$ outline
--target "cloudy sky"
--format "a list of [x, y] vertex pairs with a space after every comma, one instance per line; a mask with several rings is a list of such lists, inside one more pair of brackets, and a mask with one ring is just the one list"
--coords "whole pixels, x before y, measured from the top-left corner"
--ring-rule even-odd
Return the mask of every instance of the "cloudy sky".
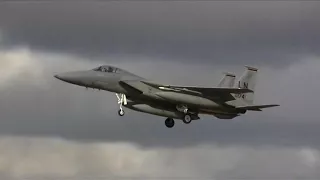
[[[320, 89], [319, 79], [320, 75], [320, 3], [299, 1], [263, 2], [244, 1], [238, 2], [182, 2], [127, 2], [70, 1], [66, 2], [5, 2], [0, 2], [0, 178], [9, 180], [54, 178], [67, 179], [125, 179], [129, 178], [148, 179], [320, 179], [320, 122], [318, 113], [320, 104], [318, 96]], [[53, 78], [54, 74], [71, 70], [90, 69], [103, 64], [112, 64], [142, 76], [161, 82], [183, 85], [216, 86], [224, 72], [229, 71], [241, 75], [244, 65], [251, 65], [260, 68], [255, 99], [256, 104], [281, 104], [276, 108], [271, 108], [259, 113], [250, 112], [231, 121], [220, 120], [210, 116], [202, 116], [202, 120], [186, 126], [178, 120], [173, 130], [164, 127], [164, 118], [127, 110], [126, 116], [119, 118], [117, 100], [113, 93], [85, 89], [64, 83]]]

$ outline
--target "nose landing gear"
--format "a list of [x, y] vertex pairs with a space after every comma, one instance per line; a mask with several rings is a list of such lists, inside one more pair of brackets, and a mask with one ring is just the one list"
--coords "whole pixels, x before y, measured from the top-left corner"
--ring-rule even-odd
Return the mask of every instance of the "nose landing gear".
[[123, 109], [119, 109], [118, 112], [119, 117], [120, 116], [124, 116], [125, 113]]
[[126, 105], [127, 103], [127, 99], [125, 94], [117, 94], [116, 92], [116, 94], [118, 101], [119, 106], [118, 115], [120, 116], [124, 116], [125, 113], [122, 107], [122, 105]]

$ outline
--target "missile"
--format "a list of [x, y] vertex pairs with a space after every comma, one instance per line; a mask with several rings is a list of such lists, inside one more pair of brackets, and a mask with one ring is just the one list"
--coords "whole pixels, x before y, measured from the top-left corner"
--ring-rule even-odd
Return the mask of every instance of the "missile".
[[[137, 104], [133, 102], [129, 102], [127, 105], [123, 105], [126, 107], [133, 110], [137, 111], [151, 114], [160, 116], [173, 118], [176, 119], [183, 119], [184, 115], [185, 114], [176, 110], [171, 110], [163, 108], [154, 107], [146, 104]], [[192, 120], [196, 120], [200, 118], [196, 115], [191, 115]]]
[[156, 95], [166, 100], [170, 101], [174, 103], [177, 103], [191, 105], [199, 107], [210, 107], [214, 108], [215, 107], [219, 107], [219, 105], [213, 101], [209, 99], [198, 96], [194, 96], [194, 95], [180, 93], [174, 92], [170, 92], [160, 91], [162, 92], [157, 92]]

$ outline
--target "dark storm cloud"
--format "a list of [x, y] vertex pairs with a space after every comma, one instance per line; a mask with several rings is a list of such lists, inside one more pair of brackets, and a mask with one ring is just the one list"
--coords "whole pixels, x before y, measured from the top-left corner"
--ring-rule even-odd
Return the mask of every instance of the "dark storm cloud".
[[[77, 69], [84, 69], [95, 66], [93, 62], [85, 65], [78, 65], [84, 62], [70, 56], [56, 56], [52, 54], [37, 55], [37, 53], [25, 53], [17, 51], [6, 52], [14, 55], [1, 57], [5, 60], [3, 70], [10, 69], [8, 64], [20, 64], [16, 62], [31, 62], [29, 66], [19, 68], [22, 73], [3, 83], [4, 87], [0, 89], [0, 101], [6, 103], [0, 103], [0, 135], [12, 135], [50, 137], [61, 137], [77, 141], [102, 142], [129, 142], [146, 147], [182, 147], [203, 144], [210, 144], [256, 146], [296, 147], [307, 146], [320, 149], [317, 137], [320, 135], [319, 129], [318, 112], [319, 102], [311, 96], [298, 96], [303, 91], [308, 94], [316, 94], [319, 89], [318, 84], [314, 83], [319, 73], [317, 69], [319, 63], [318, 59], [306, 60], [300, 64], [294, 65], [282, 70], [265, 69], [261, 75], [263, 78], [259, 80], [256, 99], [258, 104], [279, 103], [280, 107], [267, 110], [260, 113], [249, 113], [232, 121], [220, 120], [213, 117], [202, 117], [201, 121], [195, 122], [187, 126], [178, 120], [175, 129], [169, 129], [164, 126], [164, 118], [127, 110], [126, 116], [121, 118], [117, 114], [118, 107], [115, 94], [102, 91], [85, 90], [85, 88], [78, 87], [61, 82], [52, 77], [54, 73]], [[117, 64], [130, 71], [154, 80], [169, 79], [173, 84], [174, 81], [191, 84], [210, 86], [216, 85], [221, 76], [219, 69], [230, 69], [214, 66], [203, 66], [185, 65], [169, 62], [160, 63], [158, 62], [151, 66], [143, 64], [138, 66], [131, 62]], [[41, 74], [34, 77], [27, 77], [28, 73], [22, 71], [28, 69], [32, 72], [36, 69], [43, 69]], [[190, 76], [190, 69], [199, 72], [196, 77]], [[44, 84], [34, 84], [43, 81]], [[162, 73], [165, 67], [166, 73]], [[294, 81], [298, 78], [302, 81]]]
[[[172, 130], [165, 127], [163, 118], [128, 110], [126, 117], [122, 118], [118, 117], [116, 112], [117, 108], [116, 99], [113, 94], [102, 92], [85, 91], [76, 87], [68, 87], [57, 82], [54, 82], [50, 91], [48, 90], [22, 88], [23, 90], [11, 88], [1, 92], [2, 96], [1, 100], [8, 103], [1, 103], [1, 108], [0, 135], [13, 135], [28, 136], [51, 137], [62, 137], [68, 139], [77, 141], [100, 142], [133, 142], [139, 145], [149, 147], [177, 147], [192, 146], [202, 144], [236, 145], [253, 146], [282, 146], [291, 147], [309, 146], [315, 148], [320, 148], [319, 140], [315, 137], [320, 137], [319, 127], [320, 123], [311, 118], [298, 118], [300, 122], [294, 121], [291, 117], [283, 118], [257, 115], [256, 117], [249, 114], [231, 121], [220, 120], [213, 117], [202, 117], [201, 121], [195, 122], [187, 126], [177, 120], [176, 127]], [[26, 106], [32, 101], [32, 105]]]
[[107, 54], [125, 54], [149, 56], [151, 61], [152, 57], [173, 59], [185, 62], [208, 62], [224, 64], [242, 64], [247, 63], [281, 65], [296, 61], [302, 54], [319, 54], [318, 50], [320, 46], [319, 33], [320, 27], [318, 20], [320, 13], [320, 2], [302, 2], [298, 1], [290, 2], [220, 2], [215, 2], [83, 2], [79, 3], [75, 2], [57, 3], [50, 2], [34, 3], [0, 3], [0, 28], [6, 36], [5, 42], [7, 46], [26, 44], [36, 49], [80, 54], [84, 56], [103, 56]]
[[[10, 179], [43, 179], [43, 177], [61, 179], [66, 176], [70, 179], [93, 179], [98, 176], [108, 178], [115, 175], [145, 179], [148, 177], [161, 179], [165, 173], [166, 179], [182, 177], [198, 179], [255, 179], [319, 179], [320, 156], [319, 135], [319, 110], [320, 102], [317, 97], [320, 87], [318, 83], [320, 62], [316, 50], [319, 46], [319, 5], [315, 2], [249, 2], [138, 2], [78, 3], [0, 3], [0, 177]], [[231, 121], [220, 120], [210, 116], [202, 116], [200, 121], [186, 125], [178, 120], [174, 129], [169, 129], [164, 126], [164, 118], [132, 111], [126, 109], [126, 116], [120, 118], [117, 114], [118, 107], [115, 95], [104, 91], [94, 91], [64, 83], [53, 78], [54, 74], [66, 71], [87, 69], [110, 63], [155, 81], [181, 85], [216, 86], [223, 70], [241, 75], [244, 63], [268, 64], [260, 67], [255, 99], [255, 104], [265, 104], [274, 103], [282, 106], [255, 113], [248, 113]], [[17, 50], [11, 47], [16, 45], [26, 45]], [[279, 68], [266, 66], [287, 65]], [[90, 57], [91, 62], [81, 56]], [[181, 62], [195, 62], [198, 64], [190, 64]], [[59, 53], [44, 53], [43, 51], [57, 52]], [[101, 56], [96, 58], [89, 56]]]

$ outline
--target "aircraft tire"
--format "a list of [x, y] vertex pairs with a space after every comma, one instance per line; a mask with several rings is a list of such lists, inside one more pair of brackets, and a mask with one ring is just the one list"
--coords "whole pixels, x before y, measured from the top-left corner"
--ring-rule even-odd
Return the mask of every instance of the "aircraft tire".
[[186, 124], [190, 124], [192, 122], [192, 118], [191, 118], [190, 114], [185, 114], [184, 119], [183, 117], [183, 122]]
[[125, 112], [124, 111], [120, 109], [119, 111], [118, 109], [118, 115], [120, 116], [124, 116]]
[[165, 124], [167, 128], [171, 128], [175, 125], [175, 121], [171, 118], [167, 118], [165, 121]]

